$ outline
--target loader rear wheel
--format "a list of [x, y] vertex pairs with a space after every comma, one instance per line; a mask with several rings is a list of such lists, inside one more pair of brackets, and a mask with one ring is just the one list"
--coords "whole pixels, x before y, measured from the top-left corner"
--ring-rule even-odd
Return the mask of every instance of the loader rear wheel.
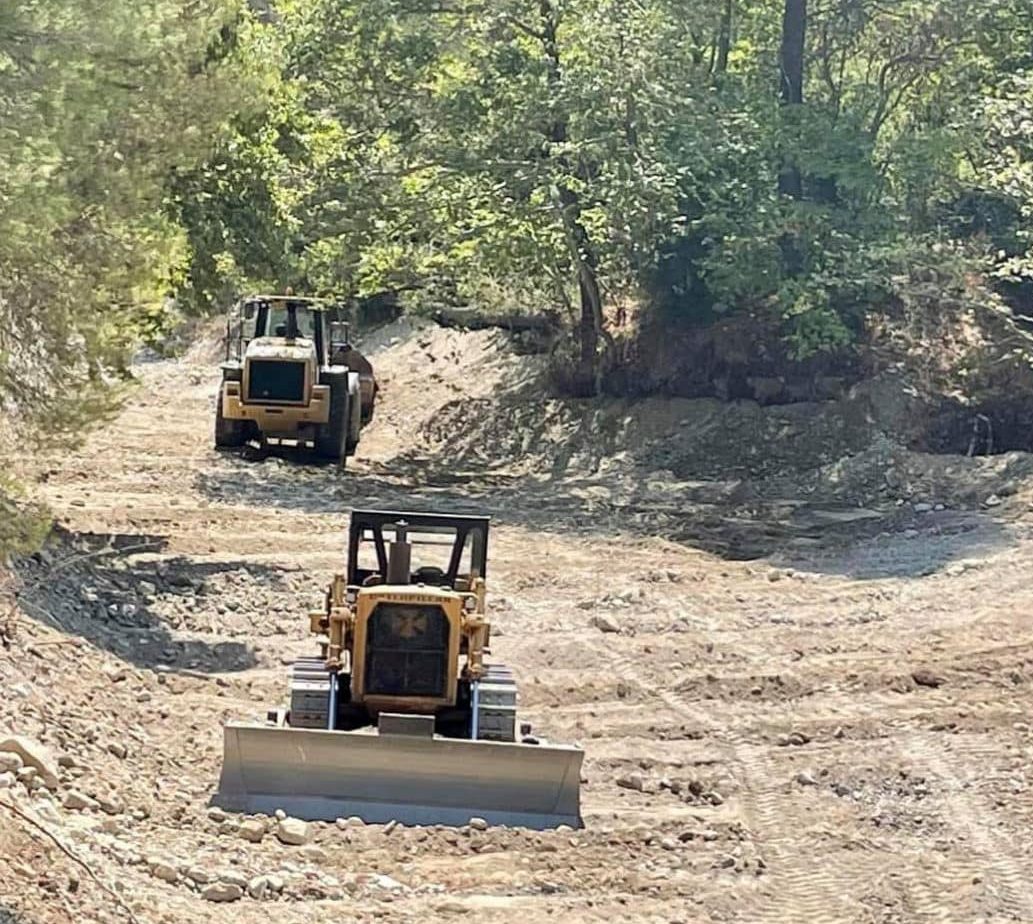
[[246, 443], [248, 434], [247, 421], [226, 419], [223, 415], [221, 391], [216, 401], [216, 412], [214, 434], [214, 443], [216, 448], [221, 449], [240, 448]]
[[355, 454], [359, 441], [362, 427], [361, 404], [361, 394], [357, 375], [349, 375], [349, 402], [348, 431], [346, 451], [349, 456]]

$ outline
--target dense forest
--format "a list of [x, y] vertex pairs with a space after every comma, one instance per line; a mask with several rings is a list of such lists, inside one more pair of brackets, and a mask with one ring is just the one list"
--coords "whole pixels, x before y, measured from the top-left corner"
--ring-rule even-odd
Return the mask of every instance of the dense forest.
[[[928, 377], [972, 375], [968, 347], [1024, 358], [1033, 265], [1033, 21], [1027, 0], [494, 0], [151, 0], [34, 0], [0, 8], [0, 393], [9, 430], [20, 438], [73, 431], [116, 397], [130, 348], [160, 336], [183, 316], [220, 312], [245, 289], [285, 288], [352, 299], [393, 291], [414, 311], [445, 305], [559, 318], [560, 387], [575, 395], [632, 386], [626, 369], [678, 364], [671, 345], [739, 339], [760, 373], [792, 366], [873, 368], [912, 357]], [[638, 375], [638, 391], [663, 390], [662, 380]]]

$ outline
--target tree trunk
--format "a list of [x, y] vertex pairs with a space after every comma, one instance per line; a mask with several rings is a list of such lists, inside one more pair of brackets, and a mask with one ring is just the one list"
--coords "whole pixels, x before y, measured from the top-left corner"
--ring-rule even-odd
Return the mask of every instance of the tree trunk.
[[[603, 322], [602, 300], [597, 271], [597, 258], [590, 236], [581, 219], [582, 211], [580, 199], [577, 192], [561, 181], [557, 183], [560, 209], [573, 265], [577, 275], [580, 300], [580, 320], [578, 326], [578, 362], [573, 390], [580, 396], [595, 395], [598, 390], [598, 351]], [[541, 38], [548, 63], [549, 84], [558, 92], [562, 83], [562, 70], [558, 39], [558, 14], [551, 0], [540, 0], [539, 9], [542, 22]], [[549, 128], [549, 140], [553, 145], [565, 144], [568, 139], [568, 122], [565, 113], [558, 113]], [[563, 166], [570, 171], [571, 164], [564, 162]]]
[[[783, 106], [801, 106], [804, 99], [805, 47], [807, 16], [807, 0], [785, 0], [780, 61], [780, 94]], [[798, 200], [802, 195], [802, 180], [799, 168], [791, 159], [786, 159], [779, 177], [779, 191]]]
[[558, 314], [515, 315], [483, 313], [471, 308], [441, 308], [431, 314], [433, 321], [442, 327], [472, 330], [501, 329], [516, 333], [533, 333], [546, 335], [555, 333], [561, 324]]
[[[598, 356], [599, 338], [602, 325], [602, 299], [592, 253], [584, 253], [579, 263], [579, 287], [581, 311], [579, 365], [577, 380], [577, 391], [585, 396], [595, 395], [598, 391]], [[577, 227], [587, 242], [587, 236], [579, 221]]]
[[730, 50], [734, 0], [725, 0], [719, 29], [717, 55], [715, 66], [715, 73], [723, 74], [727, 71], [728, 61]]

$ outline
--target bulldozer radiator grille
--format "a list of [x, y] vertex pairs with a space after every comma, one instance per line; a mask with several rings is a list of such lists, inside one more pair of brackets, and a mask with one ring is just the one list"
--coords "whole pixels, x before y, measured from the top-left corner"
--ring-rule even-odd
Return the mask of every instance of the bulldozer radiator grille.
[[420, 606], [381, 603], [374, 610], [368, 623], [365, 674], [365, 686], [367, 695], [442, 697], [446, 695], [449, 649], [449, 623], [443, 611], [435, 606]]
[[305, 395], [305, 366], [304, 362], [267, 360], [254, 360], [249, 362], [249, 374], [248, 399], [256, 402], [303, 402]]

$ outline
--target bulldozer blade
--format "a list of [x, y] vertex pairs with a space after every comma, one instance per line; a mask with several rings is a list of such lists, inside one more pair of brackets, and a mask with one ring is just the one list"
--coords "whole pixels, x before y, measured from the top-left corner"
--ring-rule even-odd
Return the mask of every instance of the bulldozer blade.
[[273, 814], [278, 808], [293, 816], [312, 821], [358, 816], [368, 823], [386, 823], [392, 820], [409, 825], [464, 825], [474, 816], [493, 824], [543, 829], [564, 825], [581, 828], [579, 788], [583, 751], [571, 746], [397, 736], [366, 732], [344, 732], [231, 722], [224, 729], [224, 764], [214, 804], [228, 811]]

